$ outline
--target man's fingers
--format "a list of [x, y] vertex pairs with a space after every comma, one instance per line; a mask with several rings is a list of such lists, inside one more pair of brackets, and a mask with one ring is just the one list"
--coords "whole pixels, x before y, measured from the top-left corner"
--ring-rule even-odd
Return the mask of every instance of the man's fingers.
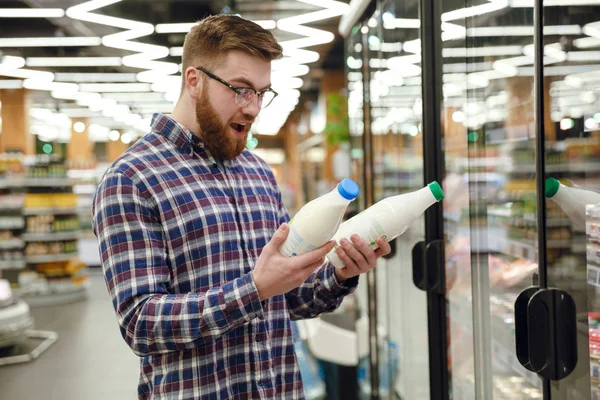
[[275, 233], [270, 241], [273, 245], [274, 246], [275, 246], [277, 250], [285, 240], [287, 237], [289, 233], [289, 225], [286, 223], [282, 223]]

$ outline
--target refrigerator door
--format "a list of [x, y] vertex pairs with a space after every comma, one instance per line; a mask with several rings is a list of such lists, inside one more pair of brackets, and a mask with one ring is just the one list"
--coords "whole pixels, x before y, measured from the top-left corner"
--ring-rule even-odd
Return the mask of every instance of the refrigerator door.
[[[370, 174], [360, 175], [361, 187], [372, 185], [372, 203], [377, 202], [387, 197], [423, 188], [423, 153], [420, 52], [409, 53], [410, 62], [405, 60], [402, 43], [409, 40], [418, 43], [420, 35], [419, 3], [396, 0], [377, 1], [373, 13], [353, 29], [346, 43], [346, 70], [348, 86], [348, 110], [352, 161], [355, 171], [368, 170]], [[374, 303], [368, 294], [368, 280], [361, 278], [357, 295], [361, 315], [357, 323], [359, 354], [359, 387], [364, 398], [397, 399], [430, 399], [428, 317], [427, 294], [413, 284], [411, 255], [413, 246], [424, 239], [424, 220], [422, 216], [402, 235], [392, 242], [393, 253], [380, 260], [375, 271], [377, 295]], [[379, 385], [379, 391], [373, 391], [371, 385], [369, 359], [369, 342], [374, 337], [369, 330], [368, 312], [375, 308], [379, 351], [376, 357]], [[368, 203], [363, 196], [359, 201], [359, 211], [363, 210]], [[368, 165], [368, 146], [369, 142], [372, 154]]]
[[532, 8], [522, 2], [458, 2], [444, 1], [442, 17], [443, 100], [442, 117], [445, 166], [444, 228], [446, 243], [446, 281], [449, 327], [450, 386], [453, 399], [538, 399], [542, 397], [541, 381], [537, 374], [523, 367], [516, 356], [514, 325], [514, 305], [518, 295], [534, 283], [534, 273], [538, 272], [537, 241], [534, 111], [532, 93], [533, 86], [531, 46], [533, 42]]
[[[600, 399], [598, 371], [600, 367], [600, 313], [600, 237], [597, 232], [600, 218], [600, 152], [600, 99], [597, 90], [600, 79], [600, 56], [597, 51], [600, 44], [600, 2], [557, 2], [546, 2], [544, 9], [544, 106], [546, 178], [554, 178], [562, 183], [559, 187], [546, 179], [546, 194], [552, 198], [546, 200], [547, 251], [548, 257], [546, 273], [549, 286], [566, 291], [574, 301], [576, 309], [576, 329], [577, 349], [575, 369], [564, 379], [551, 382], [551, 399]], [[521, 69], [525, 72], [530, 65], [524, 65]]]

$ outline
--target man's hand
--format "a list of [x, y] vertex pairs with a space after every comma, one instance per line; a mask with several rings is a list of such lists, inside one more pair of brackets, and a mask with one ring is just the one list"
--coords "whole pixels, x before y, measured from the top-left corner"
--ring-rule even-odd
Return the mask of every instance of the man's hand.
[[390, 253], [391, 248], [388, 242], [380, 237], [376, 239], [378, 249], [374, 250], [361, 238], [357, 234], [353, 234], [350, 238], [351, 242], [344, 238], [339, 241], [340, 245], [336, 250], [337, 254], [344, 263], [345, 268], [339, 269], [335, 269], [336, 278], [341, 282], [345, 280], [356, 276], [366, 272], [374, 268], [377, 264], [377, 260], [381, 257]]
[[288, 236], [289, 230], [288, 224], [284, 223], [278, 228], [273, 237], [263, 249], [261, 254], [252, 273], [255, 286], [256, 286], [261, 301], [277, 295], [286, 293], [302, 285], [306, 280], [317, 268], [323, 264], [327, 253], [333, 248], [335, 242], [331, 241], [319, 248], [307, 253], [298, 256], [290, 257], [283, 256], [279, 251], [279, 248]]

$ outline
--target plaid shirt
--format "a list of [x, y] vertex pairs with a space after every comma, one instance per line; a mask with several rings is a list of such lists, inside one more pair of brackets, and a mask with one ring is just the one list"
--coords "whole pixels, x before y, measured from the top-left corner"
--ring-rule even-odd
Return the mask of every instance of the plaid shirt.
[[264, 161], [247, 151], [232, 161], [224, 161], [220, 167], [198, 137], [167, 116], [155, 115], [152, 122], [153, 129], [128, 150], [108, 169], [99, 186], [94, 200], [93, 213], [94, 231], [98, 239], [105, 278], [125, 341], [141, 359], [141, 372], [138, 393], [140, 399], [304, 399], [303, 386], [295, 355], [290, 319], [310, 318], [335, 309], [344, 296], [356, 288], [358, 277], [342, 283], [337, 282], [331, 265], [327, 263], [308, 278], [302, 286], [286, 294], [260, 301], [251, 272], [259, 255], [278, 227], [289, 218], [273, 173]]

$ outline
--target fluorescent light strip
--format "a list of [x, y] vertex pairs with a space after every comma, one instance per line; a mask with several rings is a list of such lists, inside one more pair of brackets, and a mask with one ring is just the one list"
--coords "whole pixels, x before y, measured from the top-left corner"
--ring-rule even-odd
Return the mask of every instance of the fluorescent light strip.
[[151, 90], [150, 86], [152, 85], [145, 83], [119, 83], [115, 84], [105, 83], [101, 83], [97, 84], [83, 84], [79, 85], [79, 89], [84, 92], [96, 92], [100, 93], [107, 92], [148, 92]]
[[154, 33], [154, 28], [152, 24], [126, 19], [91, 13], [89, 12], [122, 0], [93, 0], [76, 6], [70, 7], [66, 12], [69, 17], [86, 21], [125, 29], [125, 31], [102, 37], [102, 44], [108, 47], [116, 48], [141, 53], [122, 57], [123, 65], [147, 70], [136, 75], [138, 80], [149, 83], [160, 80], [168, 75], [179, 72], [179, 66], [174, 63], [162, 62], [154, 60], [168, 56], [170, 51], [167, 47], [131, 41]]
[[32, 67], [84, 67], [91, 66], [89, 67], [98, 66], [119, 66], [123, 65], [121, 57], [31, 57], [26, 59], [26, 65]]
[[[467, 36], [470, 37], [521, 36], [533, 36], [534, 30], [533, 26], [508, 26], [506, 27], [479, 27], [467, 29]], [[581, 35], [581, 27], [578, 25], [556, 25], [554, 26], [544, 26], [544, 35]]]
[[20, 69], [7, 69], [0, 67], [0, 76], [7, 76], [17, 78], [26, 79], [31, 78], [35, 78], [43, 80], [52, 81], [54, 77], [53, 73], [44, 71], [33, 70], [18, 68]]
[[449, 63], [444, 63], [443, 68], [443, 73], [460, 73], [481, 71], [488, 70], [492, 68], [492, 62], [482, 62], [478, 63], [457, 63], [453, 64]]
[[0, 10], [0, 18], [59, 18], [64, 17], [65, 13], [64, 10], [56, 8], [4, 8]]
[[115, 100], [119, 102], [130, 103], [134, 103], [138, 102], [142, 103], [153, 102], [160, 102], [165, 100], [165, 96], [164, 93], [158, 92], [114, 92], [110, 93], [106, 93], [102, 95], [103, 97]]
[[0, 80], [0, 89], [19, 89], [23, 87], [23, 81], [18, 79], [16, 80], [12, 80], [8, 79], [10, 80]]
[[441, 15], [442, 22], [454, 21], [455, 20], [460, 20], [471, 17], [478, 16], [496, 11], [504, 8], [508, 6], [508, 1], [492, 1], [484, 4], [460, 9], [444, 13]]
[[55, 81], [79, 82], [77, 83], [90, 82], [137, 82], [135, 73], [55, 73]]
[[596, 47], [600, 47], [600, 39], [593, 37], [584, 37], [586, 38], [574, 39], [573, 44], [577, 47], [581, 49], [584, 49]]
[[183, 47], [171, 47], [169, 50], [169, 52], [170, 56], [177, 57], [181, 57], [183, 54]]
[[514, 55], [518, 55], [522, 54], [523, 48], [522, 46], [488, 46], [490, 47], [468, 48], [447, 48], [443, 49], [443, 57], [480, 57], [491, 56]]
[[572, 51], [567, 53], [567, 61], [579, 62], [594, 61], [600, 61], [600, 51]]
[[77, 47], [92, 46], [98, 46], [103, 43], [99, 37], [39, 37], [35, 38], [0, 38], [0, 48], [5, 47], [66, 47], [73, 46]]
[[419, 19], [395, 18], [394, 20], [384, 21], [384, 29], [419, 29], [421, 25]]

